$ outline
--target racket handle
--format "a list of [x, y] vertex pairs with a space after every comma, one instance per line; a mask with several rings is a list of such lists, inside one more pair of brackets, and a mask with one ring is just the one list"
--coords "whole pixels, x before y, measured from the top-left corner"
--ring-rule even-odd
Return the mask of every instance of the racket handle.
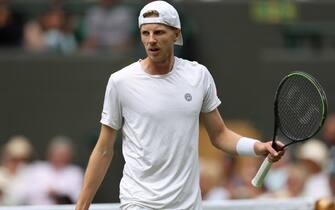
[[265, 159], [259, 169], [257, 173], [254, 178], [253, 178], [251, 182], [254, 187], [261, 187], [263, 184], [265, 178], [272, 165], [272, 163], [267, 159], [269, 158], [265, 158]]

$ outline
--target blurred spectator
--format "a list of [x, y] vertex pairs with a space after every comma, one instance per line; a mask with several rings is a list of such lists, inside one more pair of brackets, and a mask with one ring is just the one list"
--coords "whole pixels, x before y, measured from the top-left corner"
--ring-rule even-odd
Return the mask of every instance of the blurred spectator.
[[332, 162], [332, 164], [330, 170], [329, 177], [329, 181], [331, 192], [331, 196], [334, 202], [335, 200], [335, 162]]
[[84, 25], [83, 24], [85, 36], [83, 43], [83, 50], [86, 51], [104, 50], [118, 52], [118, 53], [127, 51], [133, 47], [135, 42], [134, 39], [134, 30], [138, 28], [133, 24], [137, 22], [135, 20], [135, 15], [132, 9], [126, 5], [122, 4], [121, 0], [99, 0], [99, 4], [89, 10], [85, 16]]
[[253, 187], [251, 183], [251, 179], [254, 177], [258, 170], [260, 165], [259, 159], [252, 158], [248, 157], [239, 157], [238, 160], [236, 168], [235, 176], [233, 180], [233, 186], [231, 187], [231, 191], [232, 197], [230, 198], [237, 199], [246, 199], [259, 197], [263, 192], [264, 194], [264, 188], [260, 187], [261, 188], [257, 188]]
[[26, 203], [31, 205], [44, 204], [68, 204], [76, 202], [82, 182], [83, 172], [81, 168], [72, 164], [73, 156], [74, 155], [73, 146], [70, 139], [64, 136], [57, 136], [52, 139], [47, 153], [48, 160], [43, 162], [37, 162], [31, 167], [26, 197]]
[[220, 176], [220, 170], [221, 172], [220, 164], [217, 160], [213, 159], [207, 159], [203, 158], [201, 159], [200, 160], [200, 186], [202, 198], [204, 200], [208, 200], [208, 193], [219, 184]]
[[328, 115], [328, 116], [323, 127], [322, 134], [322, 136], [324, 140], [329, 148], [329, 154], [332, 161], [335, 165], [335, 113], [332, 113]]
[[0, 203], [3, 205], [15, 205], [22, 204], [21, 196], [21, 189], [24, 188], [24, 180], [26, 173], [27, 169], [27, 165], [32, 161], [33, 157], [33, 148], [30, 142], [30, 140], [23, 136], [15, 136], [9, 139], [9, 140], [4, 146], [2, 153], [0, 172]]
[[7, 0], [0, 0], [0, 47], [20, 47], [22, 42], [22, 32], [24, 21], [24, 19], [22, 15], [12, 10], [11, 9]]
[[283, 186], [279, 189], [277, 191], [273, 191], [264, 195], [260, 196], [263, 197], [284, 198], [294, 198], [303, 197], [304, 195], [304, 189], [305, 183], [308, 177], [308, 172], [307, 172], [305, 167], [302, 165], [298, 163], [292, 163], [288, 165], [287, 170], [287, 177], [285, 180], [284, 186]]
[[302, 162], [307, 169], [309, 176], [305, 184], [304, 193], [305, 196], [310, 197], [317, 199], [325, 197], [329, 197], [331, 193], [330, 190], [328, 175], [325, 170], [328, 162], [328, 151], [326, 145], [321, 141], [316, 139], [312, 139], [305, 143], [300, 147], [298, 156], [302, 161]]
[[65, 14], [61, 7], [52, 7], [36, 20], [32, 20], [25, 25], [24, 34], [24, 43], [27, 50], [38, 52], [43, 52], [47, 51], [52, 52], [58, 52], [66, 54], [72, 53], [76, 51], [77, 47], [77, 43], [74, 34], [74, 20], [73, 16]]
[[[203, 124], [200, 124], [200, 130], [199, 134], [200, 138], [199, 147], [199, 154], [201, 158], [200, 165], [200, 173], [201, 179], [200, 184], [202, 192], [202, 199], [214, 201], [236, 198], [249, 198], [258, 196], [258, 194], [263, 192], [263, 189], [256, 189], [251, 184], [251, 179], [256, 173], [259, 167], [259, 160], [249, 157], [238, 157], [223, 153], [213, 147]], [[228, 120], [226, 123], [229, 128], [245, 136], [250, 136], [254, 138], [261, 138], [261, 132], [251, 123], [245, 120], [236, 119], [234, 120]], [[208, 167], [202, 167], [203, 163], [207, 163], [202, 160], [211, 160], [211, 165], [215, 164], [214, 171], [209, 171]]]
[[220, 171], [218, 184], [210, 190], [207, 194], [205, 198], [205, 200], [221, 200], [230, 199], [231, 197], [231, 190], [233, 181], [235, 176], [234, 171], [235, 173], [236, 158], [237, 157], [225, 154], [224, 154], [222, 158], [221, 159], [220, 167], [216, 167], [218, 168], [217, 170], [221, 169]]
[[307, 172], [305, 167], [302, 165], [298, 163], [299, 164], [290, 164], [288, 167], [288, 173], [287, 177], [286, 186], [284, 190], [280, 191], [277, 193], [277, 197], [288, 198], [300, 197], [304, 196], [304, 189], [305, 183], [308, 177], [308, 172]]
[[273, 164], [266, 177], [265, 176], [264, 184], [267, 190], [271, 192], [275, 192], [280, 190], [284, 188], [287, 182], [288, 176], [288, 163], [290, 158], [290, 154], [287, 152], [283, 158], [279, 161]]

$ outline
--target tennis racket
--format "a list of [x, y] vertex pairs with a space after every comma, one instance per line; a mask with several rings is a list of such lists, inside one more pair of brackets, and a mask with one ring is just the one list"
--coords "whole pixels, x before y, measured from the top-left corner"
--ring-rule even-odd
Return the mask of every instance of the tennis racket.
[[[295, 71], [289, 74], [282, 79], [276, 91], [274, 103], [274, 129], [272, 143], [272, 147], [277, 151], [285, 148], [290, 145], [308, 140], [318, 132], [322, 126], [326, 117], [327, 111], [327, 101], [325, 93], [318, 81], [310, 75], [304, 72]], [[254, 178], [252, 180], [252, 185], [256, 187], [262, 186], [265, 177], [271, 167], [272, 163], [266, 158], [263, 162]], [[285, 144], [281, 149], [276, 142], [279, 138]]]

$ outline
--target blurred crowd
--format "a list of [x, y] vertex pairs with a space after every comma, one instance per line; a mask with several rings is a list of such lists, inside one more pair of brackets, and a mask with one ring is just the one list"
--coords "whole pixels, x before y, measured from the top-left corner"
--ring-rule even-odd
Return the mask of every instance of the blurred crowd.
[[133, 8], [122, 4], [121, 0], [100, 0], [83, 14], [65, 11], [62, 1], [50, 1], [46, 9], [40, 11], [35, 16], [27, 14], [12, 7], [11, 0], [0, 0], [0, 47], [5, 48], [13, 47], [22, 48], [31, 52], [56, 52], [66, 54], [82, 51], [93, 51], [99, 49], [122, 52], [133, 47], [135, 39], [134, 32], [136, 28], [136, 17]]
[[56, 136], [51, 139], [44, 158], [40, 159], [36, 159], [36, 152], [32, 141], [24, 136], [13, 136], [2, 146], [1, 155], [0, 178], [0, 205], [34, 205], [57, 204], [71, 204], [75, 202], [79, 194], [80, 189], [83, 177], [83, 169], [73, 163], [74, 151], [73, 142], [68, 136]]
[[[83, 8], [69, 9], [66, 5], [66, 1], [58, 0], [49, 0], [44, 2], [44, 7], [36, 12], [26, 12], [30, 9], [20, 9], [10, 0], [0, 0], [0, 49], [22, 49], [29, 53], [54, 53], [66, 55], [76, 53], [94, 53], [101, 52], [116, 53], [122, 55], [126, 55], [130, 52], [140, 55], [142, 51], [137, 22], [138, 8], [152, 0], [143, 0], [133, 4], [127, 3], [122, 0], [96, 0], [89, 4], [88, 3], [75, 6]], [[187, 51], [188, 58], [193, 53], [194, 49], [189, 49], [192, 45], [187, 43], [193, 38], [189, 35], [191, 31], [188, 25], [187, 20], [183, 20], [183, 35], [185, 45], [183, 49], [177, 49], [177, 55], [180, 55], [179, 51]], [[25, 6], [29, 7], [31, 3], [27, 2]]]
[[286, 153], [283, 159], [273, 165], [266, 178], [263, 187], [257, 189], [251, 185], [251, 180], [256, 173], [263, 159], [240, 157], [223, 154], [217, 158], [201, 158], [200, 163], [201, 178], [200, 183], [204, 200], [246, 199], [252, 198], [256, 198], [260, 199], [265, 198], [310, 198], [318, 200], [324, 198], [335, 201], [335, 113], [329, 115], [323, 128], [319, 134], [320, 137], [308, 140], [305, 143], [293, 145]]
[[[0, 49], [21, 48], [32, 53], [43, 53], [48, 52], [66, 54], [76, 53], [109, 52], [126, 53], [140, 46], [137, 24], [137, 8], [131, 7], [120, 0], [98, 0], [82, 14], [70, 12], [63, 8], [62, 1], [51, 1], [48, 8], [35, 16], [29, 16], [13, 8], [10, 0], [0, 0]], [[234, 157], [222, 153], [221, 158], [210, 158], [202, 157], [200, 161], [201, 178], [200, 182], [203, 200], [215, 200], [257, 198], [295, 198], [299, 197], [326, 198], [335, 199], [335, 114], [330, 114], [327, 119], [318, 139], [313, 139], [303, 144], [297, 145], [286, 153], [285, 158], [274, 165], [268, 175], [262, 188], [254, 188], [250, 183], [252, 177], [256, 174], [262, 159]], [[36, 158], [36, 154], [33, 141], [24, 136], [12, 136], [1, 148], [0, 185], [0, 205], [15, 205], [68, 204], [76, 202], [83, 177], [83, 169], [73, 163], [74, 148], [72, 140], [65, 136], [57, 136], [51, 139], [43, 161]], [[191, 27], [187, 28], [187, 20], [184, 20], [183, 37], [186, 46], [195, 46], [187, 42], [192, 41]], [[194, 50], [186, 47], [189, 52], [183, 57], [188, 58]], [[143, 4], [147, 1], [143, 0]]]
[[[282, 160], [274, 164], [265, 180], [263, 187], [259, 188], [253, 187], [250, 182], [261, 164], [262, 158], [253, 158], [232, 156], [220, 152], [220, 158], [207, 158], [201, 155], [200, 162], [200, 183], [203, 200], [221, 201], [229, 199], [272, 198], [307, 198], [319, 199], [326, 198], [335, 200], [335, 113], [329, 115], [321, 132], [320, 139], [312, 139], [288, 151]], [[83, 178], [83, 169], [73, 162], [76, 147], [68, 136], [55, 136], [50, 141], [44, 158], [37, 159], [33, 141], [24, 136], [13, 136], [1, 147], [0, 184], [0, 205], [33, 205], [56, 204], [72, 204], [76, 202]]]

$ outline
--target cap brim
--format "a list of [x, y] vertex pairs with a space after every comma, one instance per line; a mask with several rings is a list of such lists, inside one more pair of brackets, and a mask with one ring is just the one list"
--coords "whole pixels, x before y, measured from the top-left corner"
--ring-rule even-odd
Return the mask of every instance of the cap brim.
[[180, 35], [178, 39], [176, 40], [175, 45], [183, 46], [183, 37], [181, 32], [180, 31]]

